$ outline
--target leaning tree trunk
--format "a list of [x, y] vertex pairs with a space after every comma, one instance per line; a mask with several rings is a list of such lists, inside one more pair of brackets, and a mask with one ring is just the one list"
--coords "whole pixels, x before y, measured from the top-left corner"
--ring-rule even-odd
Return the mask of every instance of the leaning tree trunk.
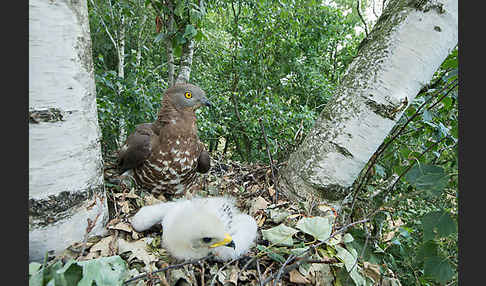
[[104, 233], [104, 225], [108, 218], [108, 214], [103, 181], [102, 160], [100, 146], [100, 133], [97, 117], [95, 88], [87, 7], [86, 1], [72, 1], [66, 0], [54, 1], [29, 0], [29, 191], [29, 261], [41, 261], [47, 251], [58, 252], [73, 243], [83, 241], [89, 224], [91, 235]]
[[428, 83], [442, 62], [457, 44], [458, 38], [458, 0], [424, 1], [391, 0], [346, 72], [339, 87], [298, 149], [289, 157], [288, 164], [279, 174], [278, 184], [283, 193], [292, 198], [308, 199], [312, 197], [319, 197], [339, 207], [339, 202], [350, 192], [350, 188], [368, 161], [422, 87]]

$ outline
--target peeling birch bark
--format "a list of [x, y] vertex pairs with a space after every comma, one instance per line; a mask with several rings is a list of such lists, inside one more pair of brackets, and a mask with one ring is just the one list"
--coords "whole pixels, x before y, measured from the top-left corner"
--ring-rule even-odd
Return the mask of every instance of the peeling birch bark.
[[47, 251], [59, 252], [74, 242], [82, 241], [88, 224], [87, 219], [95, 220], [98, 215], [96, 223], [90, 234], [95, 235], [105, 233], [104, 225], [108, 218], [108, 213], [103, 181], [103, 168], [99, 138], [101, 134], [97, 118], [96, 95], [87, 8], [86, 1], [69, 1], [65, 0], [51, 1], [29, 0], [29, 199], [29, 261], [41, 261]]
[[194, 47], [194, 40], [190, 39], [189, 42], [184, 45], [183, 49], [183, 53], [181, 57], [179, 69], [179, 73], [176, 80], [176, 83], [185, 83], [189, 82], [190, 75], [193, 57]]
[[[119, 36], [117, 48], [118, 60], [118, 77], [124, 79], [125, 46], [125, 17], [120, 10], [121, 18], [120, 17], [121, 24], [119, 28]], [[118, 142], [119, 148], [123, 145], [125, 141], [127, 136], [125, 118], [121, 117], [119, 119], [120, 132]], [[120, 85], [118, 91], [118, 96], [121, 96], [122, 89], [122, 85]]]
[[387, 6], [354, 60], [348, 67], [340, 85], [299, 148], [289, 157], [288, 165], [279, 172], [278, 184], [283, 193], [292, 198], [305, 200], [314, 197], [323, 199], [338, 207], [340, 201], [348, 194], [353, 183], [361, 171], [396, 123], [422, 87], [428, 83], [442, 62], [458, 43], [458, 0], [417, 1], [391, 0]]

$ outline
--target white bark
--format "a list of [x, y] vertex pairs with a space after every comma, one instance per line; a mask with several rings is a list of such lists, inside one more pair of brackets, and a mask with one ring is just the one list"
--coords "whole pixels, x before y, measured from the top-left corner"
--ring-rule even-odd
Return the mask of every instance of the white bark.
[[279, 184], [285, 193], [292, 197], [306, 198], [316, 195], [329, 201], [338, 201], [345, 196], [362, 169], [399, 119], [405, 109], [414, 99], [420, 89], [430, 81], [434, 73], [453, 48], [458, 44], [458, 0], [426, 1], [412, 1], [396, 0], [390, 2], [370, 34], [368, 41], [364, 44], [347, 70], [339, 87], [310, 132], [297, 151], [290, 156], [287, 167], [282, 170], [279, 177]]
[[[100, 132], [97, 117], [95, 87], [86, 1], [68, 1], [64, 0], [52, 1], [29, 0], [29, 104], [30, 114], [34, 121], [29, 121], [29, 260], [41, 260], [47, 251], [59, 252], [75, 241], [83, 241], [88, 219], [94, 220], [99, 215], [90, 235], [103, 234], [108, 215], [104, 192], [101, 151], [99, 142]], [[49, 114], [58, 114], [48, 121]]]
[[[123, 79], [124, 77], [125, 50], [125, 18], [120, 9], [120, 20], [121, 24], [119, 28], [119, 36], [117, 48], [118, 62], [118, 77]], [[127, 136], [125, 119], [121, 116], [119, 119], [120, 132], [119, 136], [118, 141], [120, 147], [125, 141]], [[120, 85], [118, 91], [118, 96], [121, 96], [122, 90], [124, 86]]]
[[194, 40], [190, 39], [188, 43], [184, 45], [183, 53], [181, 57], [180, 65], [179, 69], [179, 73], [176, 80], [176, 83], [186, 83], [189, 81], [192, 64], [193, 55], [194, 47]]

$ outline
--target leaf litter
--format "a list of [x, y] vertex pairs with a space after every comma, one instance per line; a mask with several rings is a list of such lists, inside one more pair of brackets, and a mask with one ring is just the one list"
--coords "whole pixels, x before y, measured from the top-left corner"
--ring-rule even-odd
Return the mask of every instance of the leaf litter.
[[[277, 190], [272, 179], [270, 165], [258, 164], [243, 164], [233, 161], [219, 161], [214, 158], [215, 163], [207, 174], [199, 174], [197, 188], [195, 194], [204, 197], [211, 196], [228, 195], [236, 198], [236, 205], [244, 212], [253, 216], [259, 227], [259, 234], [255, 245], [248, 254], [235, 261], [221, 262], [207, 260], [152, 274], [152, 271], [180, 263], [170, 256], [162, 247], [160, 242], [162, 229], [160, 225], [140, 233], [133, 230], [128, 219], [136, 213], [142, 206], [155, 204], [167, 200], [162, 196], [155, 196], [145, 190], [134, 187], [108, 183], [106, 188], [110, 213], [110, 220], [106, 227], [107, 233], [104, 237], [96, 236], [91, 237], [85, 242], [76, 242], [57, 256], [48, 258], [48, 265], [53, 265], [60, 262], [65, 263], [86, 262], [119, 257], [126, 265], [123, 274], [116, 272], [116, 278], [124, 275], [124, 280], [146, 273], [146, 277], [130, 283], [129, 285], [225, 285], [258, 285], [271, 275], [276, 275], [290, 256], [297, 257], [295, 261], [300, 264], [282, 275], [276, 285], [293, 285], [297, 284], [318, 285], [341, 285], [336, 275], [338, 269], [348, 269], [348, 274], [356, 285], [375, 285], [380, 275], [379, 266], [366, 261], [357, 260], [358, 252], [347, 243], [354, 240], [350, 233], [340, 233], [330, 238], [331, 234], [336, 228], [334, 224], [338, 215], [334, 209], [326, 204], [313, 201], [299, 203], [285, 198], [284, 194], [278, 192], [278, 201], [274, 201]], [[115, 175], [105, 170], [105, 181], [110, 182]], [[42, 265], [34, 265], [29, 268], [29, 274], [37, 271]], [[96, 273], [86, 279], [93, 281], [99, 278]], [[315, 248], [311, 247], [317, 242], [326, 242]], [[301, 263], [300, 259], [309, 259], [309, 263]], [[123, 280], [116, 283], [107, 285], [121, 285]], [[84, 253], [79, 252], [84, 246]], [[273, 280], [266, 284], [273, 285]]]

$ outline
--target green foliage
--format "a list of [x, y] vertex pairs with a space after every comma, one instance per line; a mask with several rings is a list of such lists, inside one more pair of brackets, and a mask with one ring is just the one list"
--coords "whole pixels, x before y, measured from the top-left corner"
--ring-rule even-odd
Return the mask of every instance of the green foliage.
[[[374, 168], [375, 172], [366, 186], [361, 198], [372, 202], [371, 208], [376, 209], [381, 206], [385, 209], [374, 217], [371, 232], [368, 236], [364, 230], [355, 230], [351, 233], [355, 239], [353, 243], [358, 251], [362, 250], [367, 237], [373, 241], [371, 249], [364, 251], [363, 260], [386, 265], [399, 277], [402, 285], [443, 285], [457, 279], [457, 175], [458, 171], [457, 152], [458, 133], [457, 128], [457, 47], [443, 63], [428, 86], [423, 89], [401, 118], [399, 124], [386, 139], [382, 147], [395, 138], [382, 153]], [[390, 222], [398, 220], [404, 223], [397, 228], [392, 230]], [[384, 234], [394, 232], [394, 236], [387, 241]], [[394, 184], [389, 184], [397, 178], [401, 178]]]
[[297, 228], [305, 233], [312, 235], [316, 239], [320, 241], [326, 241], [330, 237], [332, 229], [332, 225], [330, 217], [313, 217], [311, 218], [304, 218], [299, 221], [296, 226]]
[[[117, 142], [123, 127], [128, 132], [133, 131], [135, 126], [140, 123], [152, 121], [156, 119], [156, 112], [160, 107], [161, 96], [164, 89], [162, 83], [163, 81], [156, 71], [146, 66], [142, 66], [133, 73], [128, 73], [125, 78], [120, 78], [114, 70], [104, 71], [105, 67], [103, 64], [103, 58], [101, 55], [96, 59], [95, 66], [95, 78], [97, 94], [98, 119], [102, 133], [102, 146], [104, 153], [116, 149], [123, 142]], [[120, 122], [125, 122], [122, 127]]]
[[[167, 87], [167, 58], [164, 41], [171, 39], [175, 54], [176, 71], [179, 57], [185, 43], [192, 38], [196, 41], [190, 81], [205, 89], [215, 106], [211, 109], [205, 109], [200, 112], [198, 125], [201, 139], [208, 144], [212, 152], [218, 151], [233, 159], [245, 161], [268, 161], [266, 149], [259, 120], [263, 123], [270, 151], [274, 159], [283, 160], [300, 142], [333, 92], [347, 64], [352, 60], [362, 36], [355, 35], [354, 28], [359, 21], [349, 15], [344, 16], [341, 10], [321, 5], [320, 1], [259, 1], [218, 1], [199, 6], [199, 1], [174, 1], [175, 29], [156, 31], [155, 16], [159, 14], [166, 22], [169, 9], [160, 1], [151, 1], [147, 6], [140, 1], [114, 2], [103, 2], [95, 1], [97, 10], [90, 4], [90, 20], [100, 124], [103, 137], [103, 150], [105, 154], [118, 148], [121, 130], [130, 132], [136, 124], [153, 120], [159, 106], [161, 94]], [[126, 15], [124, 79], [118, 77], [118, 55], [115, 47], [108, 36], [107, 29], [115, 39], [121, 23], [121, 15]]]
[[74, 260], [70, 260], [64, 264], [60, 260], [45, 267], [39, 263], [33, 262], [29, 264], [29, 285], [33, 286], [54, 285], [66, 286], [77, 285], [81, 286], [100, 285], [110, 286], [121, 285], [128, 275], [128, 268], [126, 263], [120, 256], [112, 256], [78, 262]]
[[[337, 8], [326, 6], [320, 1], [187, 1], [173, 1], [176, 29], [156, 31], [156, 16], [166, 17], [171, 11], [160, 1], [96, 1], [96, 10], [88, 0], [99, 117], [104, 155], [119, 148], [120, 131], [131, 132], [136, 124], [153, 121], [160, 106], [161, 95], [167, 87], [168, 78], [166, 42], [170, 40], [175, 53], [176, 72], [184, 44], [191, 39], [196, 40], [190, 82], [202, 86], [215, 106], [197, 111], [199, 136], [212, 153], [218, 152], [236, 161], [268, 161], [261, 125], [268, 140], [268, 147], [274, 159], [282, 161], [298, 146], [337, 87], [346, 68], [355, 55], [363, 34], [355, 34], [355, 28], [362, 25], [355, 11], [355, 1], [337, 0]], [[353, 239], [330, 243], [344, 248], [352, 255], [359, 253], [358, 265], [364, 260], [391, 269], [404, 285], [438, 285], [457, 280], [457, 171], [458, 112], [457, 103], [458, 56], [457, 47], [443, 63], [430, 83], [420, 91], [382, 146], [386, 146], [368, 177], [362, 176], [357, 182], [367, 179], [357, 200], [366, 203], [361, 213], [368, 214], [380, 208], [368, 229], [358, 227], [350, 231]], [[283, 225], [262, 232], [265, 239], [280, 245], [269, 248], [259, 245], [258, 249], [282, 264], [289, 248], [306, 249], [291, 237], [301, 231], [318, 239], [328, 232], [321, 229], [314, 232], [303, 226], [290, 229]], [[124, 77], [120, 79], [117, 51], [107, 32], [115, 38], [119, 32], [121, 15], [125, 15], [125, 54]], [[359, 277], [350, 277], [345, 265], [337, 275], [341, 285], [359, 284]], [[343, 263], [350, 258], [344, 251], [339, 251]], [[399, 228], [393, 228], [390, 221], [401, 221]], [[361, 1], [362, 10], [368, 1]], [[351, 13], [343, 13], [353, 8]]]
[[307, 1], [278, 2], [270, 1], [251, 2], [239, 1], [234, 3], [230, 2], [219, 2], [217, 7], [208, 5], [208, 25], [207, 30], [208, 40], [200, 42], [193, 67], [192, 78], [213, 95], [217, 97], [215, 109], [201, 111], [208, 120], [204, 126], [200, 125], [201, 137], [215, 149], [220, 139], [224, 138], [230, 149], [232, 159], [247, 161], [257, 161], [268, 160], [259, 121], [262, 120], [268, 140], [270, 150], [274, 159], [282, 160], [298, 145], [333, 92], [345, 68], [354, 55], [360, 38], [353, 35], [356, 22], [351, 21], [338, 10], [322, 5], [317, 0], [312, 4]]
[[417, 189], [422, 190], [428, 193], [429, 195], [434, 196], [440, 195], [448, 182], [448, 178], [443, 168], [439, 166], [425, 165], [414, 165], [407, 173], [405, 176], [406, 181], [407, 181]]

